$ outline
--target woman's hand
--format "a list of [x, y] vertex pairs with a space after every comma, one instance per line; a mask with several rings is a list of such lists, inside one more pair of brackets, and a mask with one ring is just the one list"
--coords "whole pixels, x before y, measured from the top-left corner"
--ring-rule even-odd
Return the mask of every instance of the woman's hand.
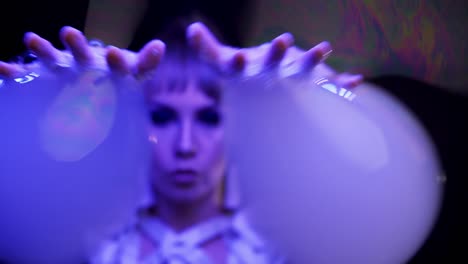
[[228, 73], [235, 74], [240, 74], [246, 76], [251, 76], [270, 71], [276, 71], [281, 76], [286, 77], [294, 75], [304, 75], [311, 74], [313, 79], [327, 78], [335, 82], [339, 85], [349, 88], [353, 88], [361, 83], [363, 79], [362, 75], [357, 75], [346, 73], [338, 73], [322, 62], [329, 56], [332, 51], [331, 45], [327, 42], [322, 42], [306, 51], [293, 46], [294, 42], [293, 36], [286, 32], [269, 42], [256, 47], [242, 48], [229, 47], [219, 42], [218, 40], [206, 26], [201, 23], [194, 23], [187, 28], [187, 37], [189, 42], [202, 58], [214, 64], [222, 70]]
[[[294, 42], [293, 36], [288, 33], [282, 34], [270, 42], [255, 47], [245, 48], [230, 47], [220, 43], [207, 27], [201, 23], [194, 23], [187, 28], [187, 40], [201, 57], [214, 64], [222, 70], [228, 73], [249, 76], [271, 71], [276, 71], [281, 76], [286, 77], [294, 75], [309, 75], [313, 79], [327, 78], [342, 86], [349, 88], [355, 87], [362, 82], [362, 76], [345, 73], [338, 73], [322, 62], [328, 57], [332, 50], [329, 42], [322, 42], [306, 51], [293, 46]], [[67, 50], [57, 50], [50, 42], [33, 33], [27, 33], [24, 38], [25, 46], [36, 55], [40, 63], [52, 71], [67, 69], [77, 69], [96, 68], [110, 71], [120, 75], [132, 75], [137, 78], [142, 78], [156, 69], [165, 52], [165, 44], [159, 40], [153, 40], [149, 42], [138, 52], [134, 52], [114, 47], [105, 47], [101, 45], [90, 45], [84, 35], [79, 31], [70, 27], [64, 27], [60, 32], [60, 37]], [[38, 64], [21, 64], [0, 62], [0, 77], [13, 78], [23, 75], [38, 66]]]
[[[65, 70], [63, 69], [76, 70], [93, 68], [105, 70], [108, 70], [119, 75], [132, 75], [139, 78], [155, 70], [165, 52], [165, 47], [164, 43], [158, 40], [153, 40], [149, 42], [137, 53], [113, 47], [105, 47], [101, 45], [90, 45], [85, 36], [79, 31], [71, 27], [63, 27], [60, 32], [60, 38], [67, 50], [58, 50], [48, 41], [33, 33], [26, 33], [24, 39], [25, 46], [36, 56], [40, 64], [52, 71]], [[28, 64], [10, 63], [0, 62], [0, 77], [9, 78], [14, 78], [22, 75], [40, 66], [38, 63]]]

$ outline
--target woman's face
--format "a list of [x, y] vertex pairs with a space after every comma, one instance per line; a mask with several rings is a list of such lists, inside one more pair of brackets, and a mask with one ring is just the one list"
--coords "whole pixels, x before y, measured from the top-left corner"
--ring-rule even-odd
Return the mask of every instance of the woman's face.
[[200, 84], [194, 81], [187, 81], [182, 89], [163, 89], [148, 95], [150, 110], [151, 123], [149, 139], [152, 143], [152, 186], [155, 193], [160, 198], [182, 203], [191, 202], [215, 195], [221, 183], [225, 169], [224, 139], [223, 128], [223, 115], [218, 100], [207, 95], [199, 86]]

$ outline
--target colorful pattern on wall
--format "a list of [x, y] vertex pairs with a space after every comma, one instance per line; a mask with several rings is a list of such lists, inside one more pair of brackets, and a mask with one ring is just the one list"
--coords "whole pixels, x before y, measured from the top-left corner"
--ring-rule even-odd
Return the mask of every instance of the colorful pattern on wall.
[[296, 44], [303, 48], [310, 47], [323, 40], [329, 40], [334, 48], [334, 53], [328, 62], [338, 70], [362, 73], [368, 76], [387, 74], [399, 74], [450, 87], [460, 89], [468, 85], [468, 75], [464, 75], [468, 65], [464, 59], [467, 55], [468, 33], [464, 26], [468, 12], [467, 4], [460, 0], [443, 2], [434, 0], [426, 1], [402, 1], [344, 0], [314, 1], [300, 0], [257, 0], [254, 12], [255, 16], [247, 38], [248, 46], [264, 42], [285, 31], [293, 33], [296, 38]]

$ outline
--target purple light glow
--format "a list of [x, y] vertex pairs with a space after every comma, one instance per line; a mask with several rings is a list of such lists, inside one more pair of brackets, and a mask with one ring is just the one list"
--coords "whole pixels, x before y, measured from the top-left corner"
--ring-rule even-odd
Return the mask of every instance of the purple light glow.
[[[335, 85], [322, 83], [320, 88], [310, 81], [293, 79], [275, 80], [272, 76], [266, 83], [264, 79], [253, 79], [236, 82], [229, 87], [227, 99], [229, 112], [227, 118], [228, 151], [238, 174], [246, 216], [263, 236], [291, 258], [292, 263], [361, 263], [365, 264], [404, 263], [416, 252], [426, 239], [438, 214], [442, 187], [438, 179], [441, 172], [431, 141], [416, 119], [397, 101], [377, 88], [366, 84], [354, 90], [354, 100], [348, 100], [330, 88], [340, 89]], [[261, 89], [267, 83], [272, 86], [268, 89]]]

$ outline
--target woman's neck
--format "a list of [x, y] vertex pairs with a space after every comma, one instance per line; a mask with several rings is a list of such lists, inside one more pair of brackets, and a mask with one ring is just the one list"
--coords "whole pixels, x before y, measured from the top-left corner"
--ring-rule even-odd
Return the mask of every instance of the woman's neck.
[[178, 203], [164, 199], [158, 199], [157, 205], [158, 217], [164, 222], [170, 226], [173, 230], [177, 232], [181, 232], [191, 227], [221, 214], [221, 211], [219, 206], [214, 199], [210, 199], [202, 200], [190, 203]]

